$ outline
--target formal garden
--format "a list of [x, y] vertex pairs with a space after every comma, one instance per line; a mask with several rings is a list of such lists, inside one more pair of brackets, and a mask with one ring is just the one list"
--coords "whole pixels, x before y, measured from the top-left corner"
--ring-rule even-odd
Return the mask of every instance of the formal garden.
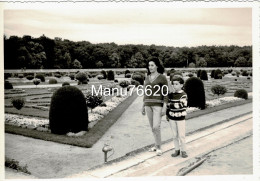
[[[140, 85], [142, 85], [147, 71], [141, 70], [132, 71], [124, 69], [117, 71], [88, 71], [64, 72], [64, 71], [33, 73], [28, 70], [23, 72], [19, 70], [14, 73], [5, 73], [5, 131], [9, 133], [18, 134], [35, 138], [79, 146], [84, 147], [90, 147], [98, 141], [110, 126], [112, 126], [138, 95], [136, 91], [140, 91]], [[225, 68], [209, 69], [205, 68], [203, 69], [168, 69], [165, 74], [169, 80], [174, 76], [182, 76], [185, 80], [185, 84], [184, 89], [188, 96], [188, 113], [200, 112], [224, 105], [234, 106], [243, 104], [252, 98], [247, 94], [252, 92], [252, 68]], [[105, 95], [92, 95], [93, 89], [98, 90], [101, 88], [108, 93]]]

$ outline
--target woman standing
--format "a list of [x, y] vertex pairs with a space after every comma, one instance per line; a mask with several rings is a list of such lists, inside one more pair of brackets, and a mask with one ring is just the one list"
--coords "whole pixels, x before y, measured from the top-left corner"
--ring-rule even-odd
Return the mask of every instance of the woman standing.
[[146, 112], [150, 124], [155, 141], [155, 145], [148, 151], [156, 151], [156, 152], [158, 156], [162, 155], [161, 146], [161, 117], [165, 115], [166, 113], [166, 108], [168, 95], [168, 82], [166, 78], [163, 74], [164, 72], [164, 68], [162, 64], [160, 63], [159, 59], [155, 57], [151, 57], [148, 61], [148, 65], [147, 67], [148, 73], [144, 83], [144, 92], [143, 107], [142, 112], [143, 116]]

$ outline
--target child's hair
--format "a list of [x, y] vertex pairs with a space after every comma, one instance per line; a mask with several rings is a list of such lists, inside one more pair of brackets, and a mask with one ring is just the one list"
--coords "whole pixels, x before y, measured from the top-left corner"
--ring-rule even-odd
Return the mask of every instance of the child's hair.
[[184, 79], [183, 78], [178, 76], [174, 76], [172, 79], [172, 83], [173, 85], [173, 81], [178, 81], [180, 84], [184, 84]]

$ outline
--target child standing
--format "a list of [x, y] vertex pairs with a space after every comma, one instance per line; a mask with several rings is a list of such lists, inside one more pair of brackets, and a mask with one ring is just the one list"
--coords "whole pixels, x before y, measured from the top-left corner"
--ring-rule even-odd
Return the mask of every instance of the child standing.
[[168, 94], [167, 112], [166, 110], [167, 120], [168, 120], [173, 133], [173, 140], [175, 148], [175, 152], [170, 156], [175, 157], [179, 156], [180, 155], [184, 158], [188, 157], [186, 150], [185, 131], [185, 121], [187, 102], [187, 97], [186, 93], [182, 90], [184, 82], [183, 78], [179, 77], [173, 77], [172, 82], [173, 92]]

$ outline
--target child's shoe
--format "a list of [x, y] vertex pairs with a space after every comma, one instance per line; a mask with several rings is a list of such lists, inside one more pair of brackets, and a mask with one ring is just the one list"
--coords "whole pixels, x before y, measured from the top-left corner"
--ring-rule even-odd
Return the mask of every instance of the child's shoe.
[[157, 156], [161, 156], [162, 155], [162, 151], [159, 149], [157, 149], [156, 152]]
[[176, 151], [172, 154], [170, 155], [173, 157], [178, 157], [176, 156], [180, 155], [180, 150], [174, 150]]
[[186, 152], [184, 151], [182, 151], [181, 154], [182, 158], [187, 158], [188, 156]]

